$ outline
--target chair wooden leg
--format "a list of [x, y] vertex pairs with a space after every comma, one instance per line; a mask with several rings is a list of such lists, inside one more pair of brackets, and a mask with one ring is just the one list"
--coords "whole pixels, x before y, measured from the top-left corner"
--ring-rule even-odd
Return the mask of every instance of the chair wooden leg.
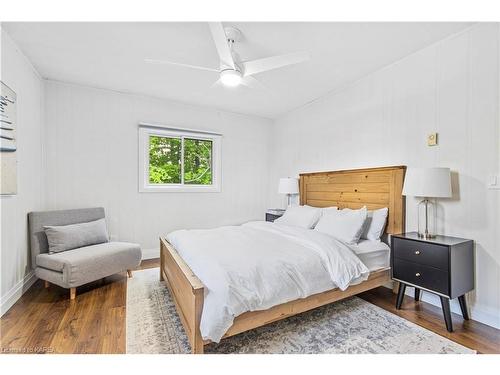
[[127, 270], [128, 277], [131, 278], [132, 278], [132, 270]]
[[76, 288], [70, 288], [70, 300], [74, 300], [76, 296]]
[[44, 282], [44, 286], [45, 288], [49, 288], [50, 284], [49, 282], [45, 280]]

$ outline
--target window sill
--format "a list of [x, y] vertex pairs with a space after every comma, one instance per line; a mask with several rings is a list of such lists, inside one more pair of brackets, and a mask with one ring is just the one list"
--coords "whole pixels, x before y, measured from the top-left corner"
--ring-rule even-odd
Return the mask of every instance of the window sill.
[[138, 189], [140, 193], [172, 193], [176, 192], [185, 193], [216, 193], [221, 192], [220, 186], [211, 185], [209, 186], [195, 186], [177, 185], [169, 186], [165, 185], [155, 186], [149, 185], [147, 186], [142, 186]]

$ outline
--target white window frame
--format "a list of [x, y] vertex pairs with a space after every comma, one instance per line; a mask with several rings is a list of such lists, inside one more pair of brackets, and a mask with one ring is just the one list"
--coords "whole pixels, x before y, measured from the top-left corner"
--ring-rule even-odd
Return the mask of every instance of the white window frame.
[[[139, 171], [138, 179], [139, 183], [139, 192], [221, 192], [221, 135], [216, 133], [187, 129], [166, 127], [165, 126], [141, 123], [139, 126]], [[149, 140], [150, 136], [155, 136], [177, 138], [181, 138], [181, 176], [182, 182], [179, 184], [151, 184], [149, 181]], [[184, 184], [184, 175], [183, 171], [184, 167], [184, 138], [204, 140], [208, 140], [212, 142], [212, 185], [198, 185]]]

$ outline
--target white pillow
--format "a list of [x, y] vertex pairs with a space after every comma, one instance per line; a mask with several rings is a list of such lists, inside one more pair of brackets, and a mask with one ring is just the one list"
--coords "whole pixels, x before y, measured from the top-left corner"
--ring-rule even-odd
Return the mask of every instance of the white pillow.
[[273, 222], [280, 224], [300, 227], [308, 229], [312, 229], [319, 219], [321, 215], [322, 209], [309, 206], [290, 206], [285, 212], [282, 217], [278, 218]]
[[340, 210], [333, 210], [325, 211], [314, 229], [318, 231], [332, 236], [348, 244], [354, 244], [359, 241], [367, 215], [366, 206], [358, 210], [352, 210], [348, 209]]
[[382, 208], [377, 210], [372, 211], [368, 211], [366, 220], [363, 229], [361, 236], [362, 239], [366, 239], [374, 241], [380, 241], [380, 238], [383, 233], [386, 223], [388, 212], [388, 208]]
[[107, 231], [106, 223], [104, 218], [93, 221], [60, 226], [43, 226], [46, 235], [49, 247], [49, 254], [57, 253], [82, 247], [108, 242], [109, 238]]
[[[333, 210], [337, 210], [339, 208], [336, 206], [328, 206], [330, 207], [326, 207], [318, 208], [323, 211]], [[302, 207], [317, 208], [319, 207], [308, 206], [310, 205], [305, 205]]]
[[336, 211], [334, 210], [338, 210], [338, 207], [336, 206], [331, 206], [329, 207], [323, 207], [322, 210], [323, 212], [327, 212], [332, 210]]

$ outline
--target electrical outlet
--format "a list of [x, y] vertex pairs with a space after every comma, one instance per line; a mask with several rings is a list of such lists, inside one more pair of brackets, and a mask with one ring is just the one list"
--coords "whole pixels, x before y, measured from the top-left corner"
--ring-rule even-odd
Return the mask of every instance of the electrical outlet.
[[438, 134], [436, 133], [432, 133], [427, 136], [427, 142], [428, 146], [433, 146], [437, 145], [437, 138]]
[[487, 182], [488, 189], [500, 189], [500, 187], [498, 175], [494, 174], [492, 174], [488, 176], [488, 184]]

